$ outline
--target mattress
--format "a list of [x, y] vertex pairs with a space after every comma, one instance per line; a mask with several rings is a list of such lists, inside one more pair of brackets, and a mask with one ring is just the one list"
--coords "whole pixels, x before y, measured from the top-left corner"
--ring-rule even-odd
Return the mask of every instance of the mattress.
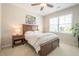
[[58, 37], [56, 34], [52, 33], [43, 33], [37, 32], [29, 31], [25, 33], [25, 38], [28, 42], [29, 44], [33, 46], [37, 53], [38, 53], [40, 49], [40, 45], [48, 41], [57, 39]]

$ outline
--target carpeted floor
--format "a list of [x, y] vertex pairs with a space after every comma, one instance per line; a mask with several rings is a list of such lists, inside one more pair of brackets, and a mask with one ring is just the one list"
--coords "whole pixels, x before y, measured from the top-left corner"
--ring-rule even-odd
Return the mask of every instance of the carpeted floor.
[[[20, 45], [13, 48], [11, 47], [5, 48], [0, 51], [0, 56], [38, 56], [35, 52], [28, 44], [23, 44], [25, 45]], [[53, 51], [49, 54], [47, 55], [50, 56], [79, 56], [79, 48], [77, 47], [65, 44], [60, 44], [60, 47], [58, 47]]]

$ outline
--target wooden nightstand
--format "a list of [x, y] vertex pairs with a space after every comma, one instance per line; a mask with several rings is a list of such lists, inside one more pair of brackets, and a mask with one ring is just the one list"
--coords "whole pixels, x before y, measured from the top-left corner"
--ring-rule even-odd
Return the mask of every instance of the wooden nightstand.
[[24, 44], [24, 36], [22, 35], [16, 35], [12, 36], [12, 47], [13, 47], [20, 44]]

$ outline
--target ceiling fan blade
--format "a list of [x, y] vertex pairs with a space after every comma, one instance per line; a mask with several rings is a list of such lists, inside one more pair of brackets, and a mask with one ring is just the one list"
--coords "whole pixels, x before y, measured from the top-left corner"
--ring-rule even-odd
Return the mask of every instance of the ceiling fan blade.
[[40, 11], [41, 10], [42, 11], [44, 7], [41, 7]]
[[54, 5], [48, 4], [47, 5], [47, 6], [52, 8], [53, 6]]
[[30, 4], [33, 6], [40, 5], [42, 3], [33, 3], [35, 4]]

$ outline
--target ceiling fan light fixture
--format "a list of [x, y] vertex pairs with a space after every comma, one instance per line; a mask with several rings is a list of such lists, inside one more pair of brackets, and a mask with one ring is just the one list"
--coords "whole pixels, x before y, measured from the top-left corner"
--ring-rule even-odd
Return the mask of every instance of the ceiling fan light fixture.
[[31, 5], [34, 6], [40, 5], [41, 8], [40, 9], [41, 12], [44, 8], [48, 7], [52, 8], [53, 6], [53, 5], [46, 3], [36, 3]]
[[46, 7], [48, 5], [45, 3], [41, 3], [40, 6], [42, 7]]

